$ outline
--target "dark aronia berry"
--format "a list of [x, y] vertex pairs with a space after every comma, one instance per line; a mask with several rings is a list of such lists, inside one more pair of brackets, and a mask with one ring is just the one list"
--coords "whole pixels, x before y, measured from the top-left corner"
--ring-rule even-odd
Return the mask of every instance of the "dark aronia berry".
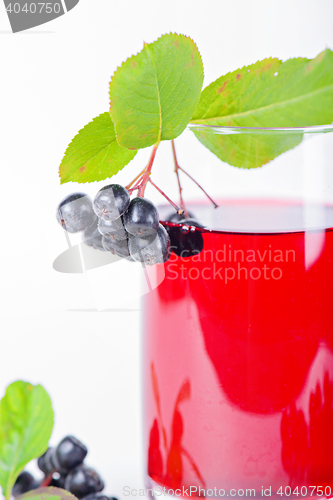
[[106, 220], [113, 221], [119, 218], [127, 209], [130, 203], [130, 197], [128, 191], [123, 187], [118, 184], [112, 184], [102, 188], [97, 194], [93, 202], [93, 208], [97, 216], [102, 218]]
[[130, 256], [130, 254], [128, 246], [128, 240], [125, 240], [121, 241], [117, 241], [112, 243], [113, 245], [114, 253], [120, 257], [125, 258], [131, 257]]
[[193, 219], [185, 219], [181, 221], [181, 226], [173, 226], [175, 227], [168, 226], [166, 228], [170, 238], [170, 250], [180, 257], [185, 258], [190, 257], [196, 255], [202, 251], [204, 245], [202, 233], [194, 228], [202, 228], [203, 226]]
[[129, 250], [133, 260], [150, 265], [166, 262], [170, 255], [170, 240], [167, 232], [163, 226], [159, 224], [157, 231], [153, 234], [144, 238], [136, 236], [130, 235], [129, 240]]
[[108, 251], [112, 253], [113, 254], [115, 254], [114, 247], [113, 248], [114, 241], [110, 238], [106, 236], [102, 236], [102, 244], [105, 251]]
[[110, 238], [106, 236], [103, 236], [102, 240], [103, 242], [103, 246], [106, 251], [110, 251], [113, 254], [118, 256], [122, 258], [129, 258], [129, 260], [132, 260], [130, 256], [130, 254], [128, 246], [128, 240], [115, 241]]
[[136, 236], [145, 237], [155, 233], [159, 224], [158, 212], [155, 206], [151, 201], [140, 197], [138, 197], [133, 199], [123, 217], [125, 229], [130, 233]]
[[58, 222], [67, 232], [74, 233], [82, 231], [92, 224], [96, 218], [92, 205], [92, 200], [87, 194], [78, 192], [79, 193], [74, 193], [64, 198], [58, 206], [56, 215]]
[[39, 484], [34, 477], [34, 476], [27, 471], [23, 471], [17, 478], [12, 490], [12, 497], [16, 497], [39, 487]]
[[[82, 498], [82, 500], [110, 500], [110, 498], [102, 493], [92, 493]], [[116, 497], [111, 497], [111, 498], [115, 498]]]
[[192, 217], [188, 217], [190, 218], [185, 218], [179, 222], [184, 226], [189, 226], [190, 228], [194, 226], [194, 227], [203, 228], [205, 227], [195, 219]]
[[37, 463], [37, 464], [39, 468], [44, 474], [45, 475], [49, 475], [48, 472], [47, 467], [46, 469], [45, 458], [46, 452], [38, 458]]
[[66, 478], [65, 483], [65, 489], [69, 491], [78, 498], [80, 499], [92, 493], [96, 493], [102, 491], [104, 487], [104, 483], [98, 473], [93, 469], [89, 467], [84, 464], [81, 464], [76, 467], [70, 471]]
[[[165, 220], [176, 223], [180, 222], [183, 223], [183, 220], [186, 219], [185, 211], [182, 215], [178, 214], [178, 212], [173, 212], [173, 213], [168, 216], [167, 216]], [[187, 212], [189, 218], [194, 218], [193, 214], [191, 212]]]
[[62, 475], [59, 475], [59, 477], [52, 477], [51, 481], [48, 486], [51, 486], [64, 489], [66, 476]]
[[54, 448], [48, 448], [46, 452], [38, 458], [37, 464], [40, 469], [44, 474], [45, 476], [49, 476], [55, 472], [57, 468], [55, 464], [54, 465], [53, 456]]
[[67, 436], [59, 443], [54, 452], [61, 470], [69, 471], [76, 466], [82, 463], [88, 452], [87, 447], [83, 443], [73, 436]]
[[85, 244], [99, 250], [103, 250], [104, 252], [104, 248], [102, 242], [102, 236], [98, 229], [97, 222], [97, 218], [96, 216], [96, 221], [89, 227], [85, 230], [82, 236], [82, 239]]
[[120, 217], [114, 221], [108, 221], [101, 218], [98, 219], [98, 229], [101, 234], [109, 238], [114, 241], [119, 241], [127, 239], [127, 232], [124, 227], [122, 217]]

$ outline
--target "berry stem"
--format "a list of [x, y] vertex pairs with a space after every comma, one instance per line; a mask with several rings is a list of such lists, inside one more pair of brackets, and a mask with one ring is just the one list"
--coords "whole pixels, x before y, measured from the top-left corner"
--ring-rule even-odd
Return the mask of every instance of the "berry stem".
[[139, 197], [143, 197], [144, 195], [145, 190], [151, 171], [153, 163], [155, 158], [156, 152], [160, 142], [157, 142], [153, 147], [153, 149], [147, 165], [144, 171], [142, 178], [142, 182], [141, 182], [138, 194]]
[[181, 167], [178, 164], [178, 169], [179, 169], [186, 175], [199, 187], [212, 203], [216, 209], [218, 206], [215, 202], [204, 189], [196, 180]]
[[180, 182], [179, 171], [179, 166], [177, 157], [176, 153], [174, 140], [171, 140], [174, 162], [174, 171], [176, 174], [179, 191], [180, 203], [181, 208], [183, 209], [185, 213], [185, 217], [188, 218], [189, 216], [188, 212], [187, 212], [185, 204], [182, 195], [182, 187]]
[[134, 183], [143, 175], [146, 169], [146, 167], [135, 177], [136, 178], [131, 181], [133, 182], [131, 182], [126, 186], [125, 187], [128, 191]]
[[149, 176], [148, 180], [160, 193], [161, 194], [162, 194], [173, 207], [177, 212], [180, 216], [181, 215], [184, 213], [184, 210], [176, 205], [158, 186], [152, 181], [150, 177]]
[[45, 477], [41, 483], [41, 487], [48, 487], [50, 484], [53, 478], [53, 475], [52, 474], [50, 475], [46, 477]]

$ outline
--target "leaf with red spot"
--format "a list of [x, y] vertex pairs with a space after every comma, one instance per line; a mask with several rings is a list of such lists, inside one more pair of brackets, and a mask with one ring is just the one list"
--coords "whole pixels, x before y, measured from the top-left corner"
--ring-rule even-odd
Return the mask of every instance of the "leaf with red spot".
[[94, 119], [83, 128], [79, 132], [74, 138], [67, 149], [59, 169], [59, 174], [61, 179], [61, 183], [72, 182], [84, 183], [104, 180], [113, 176], [133, 159], [137, 151], [124, 148], [117, 143], [116, 139], [114, 126], [109, 113], [105, 112]]
[[193, 40], [187, 36], [170, 33], [162, 36], [152, 43], [144, 44], [144, 48], [138, 54], [127, 59], [117, 70], [113, 76], [110, 85], [111, 116], [115, 126], [118, 144], [130, 149], [138, 149], [147, 147], [164, 140], [174, 139], [182, 133], [189, 122], [199, 101], [203, 80], [203, 67], [201, 57], [197, 47]]
[[[234, 166], [246, 168], [260, 167], [286, 151], [298, 145], [303, 140], [303, 131], [287, 132], [282, 131], [264, 132], [260, 128], [280, 128], [301, 127], [332, 124], [333, 120], [333, 52], [327, 49], [311, 60], [304, 58], [294, 58], [283, 62], [276, 58], [265, 59], [222, 76], [203, 90], [198, 106], [191, 120], [192, 129], [198, 139], [212, 152], [222, 160]], [[241, 127], [258, 128], [242, 132], [223, 130], [216, 134], [203, 125], [226, 127]]]

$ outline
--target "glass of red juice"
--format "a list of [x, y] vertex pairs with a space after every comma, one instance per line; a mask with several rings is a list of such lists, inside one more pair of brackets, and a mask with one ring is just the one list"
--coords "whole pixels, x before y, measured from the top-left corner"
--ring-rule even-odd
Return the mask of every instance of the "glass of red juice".
[[[166, 274], [161, 284], [144, 297], [144, 443], [148, 493], [154, 496], [229, 498], [329, 497], [333, 495], [333, 140], [332, 126], [300, 129], [255, 129], [198, 127], [191, 130], [206, 145], [214, 139], [228, 151], [233, 148], [233, 164], [246, 168], [236, 170], [241, 189], [236, 186], [230, 196], [223, 182], [223, 173], [232, 169], [207, 153], [205, 168], [219, 206], [215, 208], [203, 199], [187, 205], [187, 210], [202, 227], [167, 222], [171, 207], [160, 207], [160, 217], [170, 233], [173, 250], [167, 263], [155, 266], [155, 273]], [[259, 169], [247, 169], [264, 161], [267, 165]]]

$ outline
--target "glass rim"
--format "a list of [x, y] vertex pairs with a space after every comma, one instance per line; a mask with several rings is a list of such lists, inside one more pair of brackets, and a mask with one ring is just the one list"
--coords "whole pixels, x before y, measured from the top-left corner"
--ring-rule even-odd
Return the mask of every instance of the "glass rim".
[[195, 124], [190, 123], [187, 127], [188, 130], [195, 131], [208, 131], [223, 134], [255, 133], [293, 133], [297, 134], [301, 133], [303, 134], [326, 133], [333, 132], [333, 124], [319, 125], [310, 126], [294, 127], [250, 127], [228, 126], [224, 126], [205, 124]]

